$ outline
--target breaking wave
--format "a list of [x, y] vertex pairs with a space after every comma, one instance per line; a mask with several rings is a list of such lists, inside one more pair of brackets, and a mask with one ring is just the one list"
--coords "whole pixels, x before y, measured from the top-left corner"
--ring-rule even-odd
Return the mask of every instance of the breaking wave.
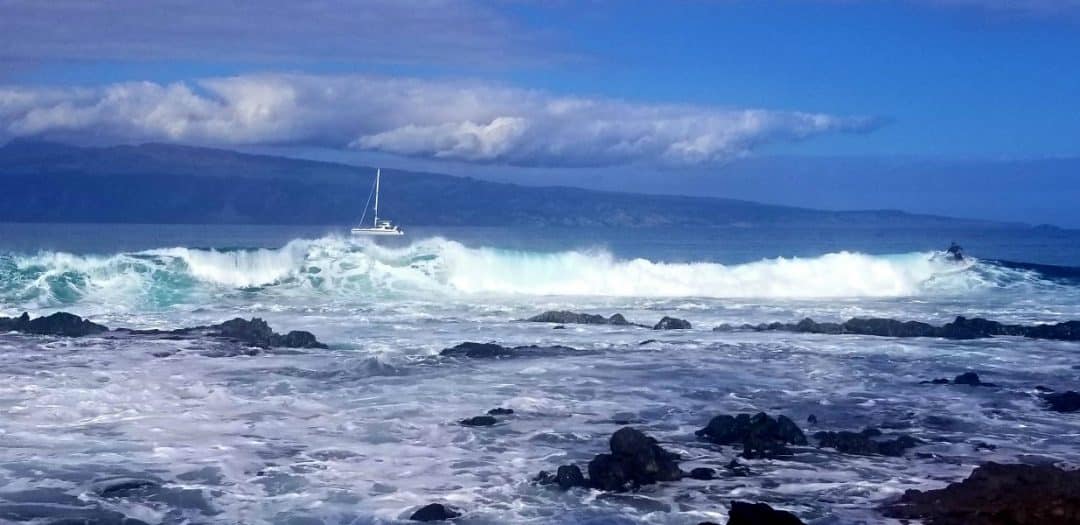
[[9, 307], [47, 307], [82, 302], [137, 306], [205, 303], [224, 294], [315, 294], [359, 301], [376, 301], [385, 296], [534, 295], [644, 297], [786, 298], [896, 297], [961, 294], [1022, 284], [1045, 283], [1038, 271], [973, 260], [962, 264], [946, 261], [930, 252], [880, 256], [843, 251], [809, 258], [777, 258], [742, 264], [676, 263], [617, 258], [603, 250], [580, 250], [545, 253], [468, 246], [441, 238], [429, 238], [398, 248], [338, 237], [317, 239], [297, 239], [278, 249], [211, 250], [178, 247], [104, 256], [87, 256], [45, 251], [35, 255], [0, 254], [0, 304]]

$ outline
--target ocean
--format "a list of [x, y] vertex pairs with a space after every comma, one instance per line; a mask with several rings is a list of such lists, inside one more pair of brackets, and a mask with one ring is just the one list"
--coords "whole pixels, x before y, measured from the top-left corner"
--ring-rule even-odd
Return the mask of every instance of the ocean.
[[[940, 488], [987, 461], [1080, 463], [1080, 417], [1045, 410], [1035, 387], [1065, 390], [1079, 386], [1078, 343], [1006, 337], [972, 340], [712, 330], [715, 326], [878, 317], [943, 324], [960, 315], [1024, 324], [1080, 320], [1080, 232], [1048, 228], [874, 229], [851, 225], [827, 229], [771, 228], [651, 229], [410, 228], [402, 239], [358, 240], [333, 227], [167, 225], [0, 224], [0, 316], [70, 312], [111, 327], [171, 329], [260, 316], [277, 331], [309, 330], [330, 349], [274, 350], [225, 358], [201, 353], [199, 341], [91, 336], [76, 339], [0, 333], [0, 520], [43, 524], [68, 519], [105, 523], [206, 523], [355, 524], [404, 522], [421, 504], [447, 502], [465, 513], [456, 523], [723, 523], [731, 500], [763, 501], [815, 524], [889, 523], [876, 509], [909, 489]], [[704, 442], [693, 434], [716, 415], [760, 412], [788, 415], [807, 432], [877, 427], [912, 435], [923, 442], [902, 457], [854, 456], [808, 445], [781, 459], [744, 460], [752, 475], [659, 484], [617, 496], [578, 489], [565, 492], [531, 482], [537, 472], [573, 462], [583, 467], [621, 426], [632, 425], [681, 455], [683, 468], [723, 467], [741, 451]], [[553, 325], [521, 321], [549, 309], [613, 315], [650, 326], [665, 315], [688, 320], [692, 329], [664, 331], [632, 326]], [[467, 341], [507, 345], [564, 345], [573, 352], [494, 360], [440, 358], [439, 351]], [[100, 488], [116, 480], [151, 480], [158, 490], [121, 498]], [[997, 389], [919, 384], [973, 370]], [[500, 406], [515, 410], [492, 427], [465, 427], [457, 422]], [[939, 252], [955, 240], [969, 255], [963, 263], [946, 261]]]

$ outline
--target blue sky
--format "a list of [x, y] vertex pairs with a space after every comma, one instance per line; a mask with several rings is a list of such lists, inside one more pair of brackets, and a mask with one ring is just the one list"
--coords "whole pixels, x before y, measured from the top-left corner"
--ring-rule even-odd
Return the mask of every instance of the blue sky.
[[[649, 188], [649, 178], [694, 178], [715, 173], [718, 184], [701, 192], [752, 198], [768, 197], [723, 179], [728, 166], [749, 158], [800, 156], [956, 160], [1038, 159], [1080, 156], [1080, 7], [1077, 0], [849, 0], [621, 2], [423, 0], [309, 3], [239, 1], [220, 6], [171, 0], [153, 3], [118, 0], [35, 3], [0, 0], [0, 139], [35, 137], [89, 143], [169, 141], [415, 167], [537, 183], [550, 176], [562, 184], [596, 174], [627, 173], [633, 189]], [[833, 206], [859, 202], [890, 204], [879, 195], [856, 195]], [[897, 201], [895, 207], [913, 207], [914, 201]]]

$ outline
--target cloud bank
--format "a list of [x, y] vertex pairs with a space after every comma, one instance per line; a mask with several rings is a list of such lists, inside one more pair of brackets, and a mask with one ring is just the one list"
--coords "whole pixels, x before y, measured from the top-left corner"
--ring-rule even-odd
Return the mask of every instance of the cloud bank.
[[375, 151], [411, 157], [520, 166], [608, 166], [630, 164], [692, 165], [722, 162], [748, 153], [761, 145], [802, 140], [829, 133], [858, 133], [870, 131], [880, 125], [878, 119], [803, 112], [636, 103], [610, 99], [558, 96], [545, 92], [472, 82], [360, 76], [325, 76], [262, 74], [200, 80], [190, 83], [161, 84], [149, 82], [121, 83], [97, 87], [0, 87], [0, 140], [35, 137], [86, 143], [162, 141], [208, 145], [307, 145]]

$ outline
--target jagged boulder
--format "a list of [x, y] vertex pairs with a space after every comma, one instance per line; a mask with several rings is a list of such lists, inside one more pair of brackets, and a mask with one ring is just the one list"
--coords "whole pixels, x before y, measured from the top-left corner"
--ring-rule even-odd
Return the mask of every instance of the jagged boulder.
[[1023, 525], [1080, 524], [1080, 470], [1065, 470], [1049, 465], [1032, 465], [987, 463], [976, 468], [968, 478], [941, 489], [925, 491], [909, 490], [897, 501], [884, 507], [882, 512], [888, 517], [907, 520], [920, 520], [929, 525]]
[[0, 317], [0, 332], [14, 331], [24, 333], [38, 335], [48, 335], [70, 337], [79, 337], [103, 333], [109, 331], [108, 327], [91, 322], [76, 315], [65, 312], [59, 312], [46, 316], [31, 319], [25, 311], [21, 316], [13, 318]]
[[958, 375], [952, 380], [944, 378], [940, 378], [928, 381], [922, 381], [921, 384], [948, 384], [974, 386], [991, 387], [996, 387], [997, 385], [993, 383], [983, 382], [976, 372], [965, 372]]
[[444, 521], [459, 517], [462, 514], [452, 507], [438, 503], [432, 503], [420, 508], [411, 515], [409, 519], [412, 521], [423, 522]]
[[1049, 409], [1058, 412], [1074, 412], [1080, 410], [1080, 393], [1073, 391], [1068, 391], [1061, 393], [1048, 393], [1041, 396], [1047, 404]]
[[652, 328], [655, 330], [691, 329], [692, 325], [688, 321], [681, 319], [672, 317], [665, 316]]
[[548, 311], [526, 319], [529, 322], [539, 322], [561, 324], [579, 324], [602, 325], [632, 325], [620, 314], [616, 313], [611, 316], [606, 318], [602, 315], [579, 313], [568, 311]]
[[488, 415], [481, 416], [477, 416], [460, 420], [459, 423], [464, 426], [476, 427], [483, 426], [490, 426], [494, 425], [498, 422], [495, 417]]
[[631, 427], [624, 427], [615, 432], [610, 439], [610, 454], [598, 454], [588, 465], [590, 485], [597, 489], [618, 492], [635, 489], [641, 486], [666, 481], [675, 481], [682, 478], [683, 474], [678, 465], [678, 455], [665, 450], [658, 445], [656, 440]]
[[727, 525], [805, 525], [798, 517], [789, 512], [775, 509], [764, 503], [751, 503], [739, 501], [733, 501], [730, 506], [729, 517]]
[[[210, 336], [227, 338], [236, 340], [251, 346], [262, 348], [280, 347], [295, 348], [327, 348], [327, 346], [319, 342], [311, 332], [301, 331], [292, 331], [285, 335], [276, 334], [262, 318], [254, 318], [247, 320], [240, 318], [235, 318], [216, 325], [207, 326]], [[174, 332], [183, 332], [186, 330], [179, 330]]]
[[882, 318], [854, 318], [843, 323], [842, 328], [843, 332], [864, 335], [870, 335], [892, 337], [933, 337], [938, 335], [935, 327], [926, 323], [911, 321], [903, 322], [892, 319]]
[[824, 431], [815, 433], [813, 437], [819, 441], [819, 447], [832, 448], [842, 453], [856, 455], [877, 455], [897, 457], [902, 456], [907, 449], [917, 446], [921, 441], [906, 434], [902, 434], [890, 439], [881, 438], [882, 434], [880, 430], [869, 427], [860, 432], [841, 431], [837, 432]]
[[782, 415], [774, 418], [762, 412], [754, 415], [740, 414], [736, 416], [724, 415], [716, 416], [703, 428], [697, 431], [696, 435], [713, 443], [723, 445], [742, 445], [744, 458], [764, 458], [781, 456], [790, 453], [785, 445], [807, 445], [807, 440], [800, 428], [790, 419]]
[[494, 359], [531, 356], [536, 357], [554, 356], [578, 351], [572, 348], [558, 345], [546, 346], [529, 345], [525, 346], [508, 347], [492, 343], [465, 342], [441, 351], [440, 355], [446, 357], [483, 359]]
[[320, 342], [317, 339], [312, 333], [305, 331], [290, 331], [281, 339], [272, 338], [271, 343], [280, 343], [280, 346], [288, 348], [319, 348], [324, 349], [328, 346]]

